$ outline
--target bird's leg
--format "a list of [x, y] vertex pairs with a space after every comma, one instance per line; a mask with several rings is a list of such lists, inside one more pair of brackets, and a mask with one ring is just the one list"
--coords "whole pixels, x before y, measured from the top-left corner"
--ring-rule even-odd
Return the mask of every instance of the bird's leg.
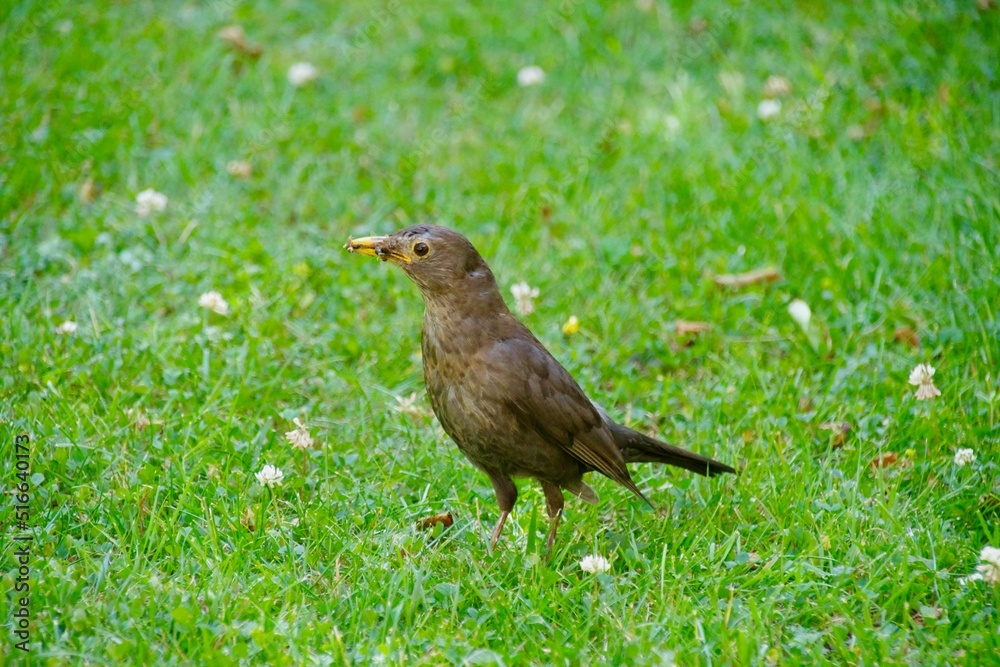
[[548, 557], [551, 556], [553, 545], [557, 530], [561, 520], [562, 510], [560, 509], [556, 515], [551, 520], [551, 527], [547, 538], [546, 545]]
[[552, 549], [557, 530], [561, 520], [562, 511], [564, 506], [564, 499], [562, 491], [560, 487], [554, 484], [542, 481], [541, 485], [546, 498], [547, 510], [550, 520], [550, 528], [546, 542], [547, 558], [551, 557]]
[[510, 478], [502, 473], [491, 471], [487, 471], [496, 495], [501, 514], [492, 534], [490, 542], [490, 551], [492, 552], [498, 540], [503, 527], [516, 501], [518, 493], [516, 487]]
[[493, 551], [501, 533], [503, 527], [509, 515], [508, 511], [502, 511], [498, 521], [493, 531], [490, 541], [490, 550]]

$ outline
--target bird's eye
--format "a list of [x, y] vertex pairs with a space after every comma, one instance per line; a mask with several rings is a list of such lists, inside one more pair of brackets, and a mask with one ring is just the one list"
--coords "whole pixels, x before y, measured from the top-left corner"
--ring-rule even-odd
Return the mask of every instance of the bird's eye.
[[422, 242], [417, 242], [413, 247], [413, 251], [417, 256], [422, 257], [427, 255], [429, 251], [429, 247], [426, 243]]

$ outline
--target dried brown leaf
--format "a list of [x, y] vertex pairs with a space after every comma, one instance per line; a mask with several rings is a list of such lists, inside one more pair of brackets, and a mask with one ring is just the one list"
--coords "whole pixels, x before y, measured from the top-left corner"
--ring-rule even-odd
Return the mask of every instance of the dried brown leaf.
[[241, 519], [241, 523], [251, 532], [255, 532], [255, 517], [253, 511], [250, 507], [247, 507]]
[[832, 446], [837, 449], [843, 445], [851, 429], [851, 424], [848, 422], [827, 422], [819, 424], [820, 430], [827, 430], [832, 432]]
[[421, 530], [428, 530], [439, 524], [444, 528], [448, 528], [454, 524], [454, 520], [452, 515], [449, 511], [441, 514], [434, 515], [423, 519], [418, 522], [418, 528]]
[[710, 323], [698, 321], [693, 321], [677, 320], [675, 323], [675, 327], [676, 333], [681, 335], [696, 334], [709, 330], [713, 327]]
[[899, 459], [898, 455], [894, 452], [885, 452], [880, 454], [869, 463], [869, 467], [873, 470], [889, 467], [895, 465]]
[[372, 117], [371, 109], [367, 106], [362, 104], [352, 108], [351, 113], [351, 119], [355, 124], [360, 125], [364, 123]]
[[93, 201], [96, 197], [98, 193], [92, 176], [88, 176], [79, 187], [78, 192], [78, 197], [81, 203], [87, 204]]
[[235, 24], [222, 28], [217, 34], [218, 38], [237, 51], [252, 58], [258, 58], [262, 53], [263, 49], [258, 45], [250, 44], [247, 38], [245, 31], [241, 25]]
[[689, 22], [687, 26], [688, 31], [691, 35], [696, 36], [708, 30], [709, 26], [708, 21], [701, 17], [694, 17]]
[[919, 336], [915, 330], [906, 326], [896, 327], [893, 334], [893, 338], [895, 342], [904, 344], [914, 349], [919, 348], [920, 344]]
[[719, 274], [712, 277], [713, 280], [717, 285], [725, 287], [738, 288], [754, 284], [774, 282], [781, 279], [780, 271], [775, 267], [767, 267], [738, 274]]

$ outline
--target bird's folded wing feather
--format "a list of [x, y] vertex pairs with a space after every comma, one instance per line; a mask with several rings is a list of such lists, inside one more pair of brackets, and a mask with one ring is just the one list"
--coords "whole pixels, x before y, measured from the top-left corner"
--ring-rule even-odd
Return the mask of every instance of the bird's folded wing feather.
[[533, 429], [549, 442], [562, 448], [579, 461], [636, 492], [639, 496], [643, 497], [630, 478], [622, 456], [596, 408], [569, 374], [536, 340], [518, 337], [495, 342], [487, 355], [487, 373], [507, 381], [484, 382], [489, 392], [498, 394], [492, 397], [508, 405], [522, 423]]

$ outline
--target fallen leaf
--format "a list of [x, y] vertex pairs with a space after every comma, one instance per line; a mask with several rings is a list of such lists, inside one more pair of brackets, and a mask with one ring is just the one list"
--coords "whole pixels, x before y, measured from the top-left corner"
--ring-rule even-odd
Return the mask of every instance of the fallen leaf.
[[923, 627], [927, 619], [934, 620], [939, 620], [942, 616], [942, 611], [940, 607], [929, 606], [925, 605], [920, 605], [918, 609], [910, 609], [910, 615], [914, 623], [918, 626]]
[[802, 397], [798, 403], [798, 411], [805, 413], [809, 413], [813, 411], [813, 400], [809, 397]]
[[675, 323], [675, 327], [676, 333], [681, 335], [692, 334], [697, 334], [711, 329], [712, 325], [706, 322], [678, 320]]
[[738, 274], [720, 274], [712, 276], [712, 279], [718, 286], [738, 288], [754, 284], [761, 283], [774, 282], [780, 280], [781, 276], [780, 271], [775, 267], [767, 267]]
[[951, 87], [946, 83], [941, 83], [938, 87], [937, 91], [937, 95], [940, 102], [944, 104], [949, 104], [951, 100]]
[[241, 517], [241, 522], [250, 532], [254, 532], [255, 528], [255, 519], [254, 514], [251, 508], [247, 507], [242, 518]]
[[252, 58], [258, 58], [262, 53], [263, 49], [258, 45], [249, 44], [245, 31], [241, 25], [236, 24], [222, 28], [217, 34], [218, 38], [237, 51]]
[[97, 195], [97, 190], [92, 177], [88, 176], [79, 187], [78, 192], [78, 196], [81, 203], [87, 204], [93, 201]]
[[867, 111], [874, 114], [881, 114], [885, 113], [885, 106], [880, 99], [873, 97], [865, 99], [864, 106]]
[[252, 175], [252, 166], [250, 162], [243, 160], [232, 160], [227, 163], [227, 172], [232, 176], [242, 179], [249, 179]]
[[851, 429], [851, 424], [848, 422], [827, 422], [819, 424], [819, 429], [832, 431], [832, 446], [837, 449], [843, 445]]
[[694, 17], [689, 22], [687, 26], [688, 32], [692, 35], [697, 36], [705, 31], [709, 28], [709, 24], [703, 17]]
[[423, 519], [418, 522], [418, 528], [421, 530], [427, 530], [439, 524], [444, 528], [448, 528], [454, 524], [454, 520], [452, 514], [449, 512], [438, 514]]
[[911, 328], [906, 326], [896, 327], [893, 334], [893, 338], [895, 342], [904, 344], [914, 349], [920, 348], [920, 341], [917, 332]]
[[366, 105], [356, 105], [351, 111], [351, 118], [354, 123], [358, 125], [362, 124], [368, 120], [371, 116], [371, 111]]
[[900, 457], [894, 452], [885, 452], [880, 454], [869, 463], [869, 467], [873, 470], [880, 468], [884, 468], [895, 465]]

